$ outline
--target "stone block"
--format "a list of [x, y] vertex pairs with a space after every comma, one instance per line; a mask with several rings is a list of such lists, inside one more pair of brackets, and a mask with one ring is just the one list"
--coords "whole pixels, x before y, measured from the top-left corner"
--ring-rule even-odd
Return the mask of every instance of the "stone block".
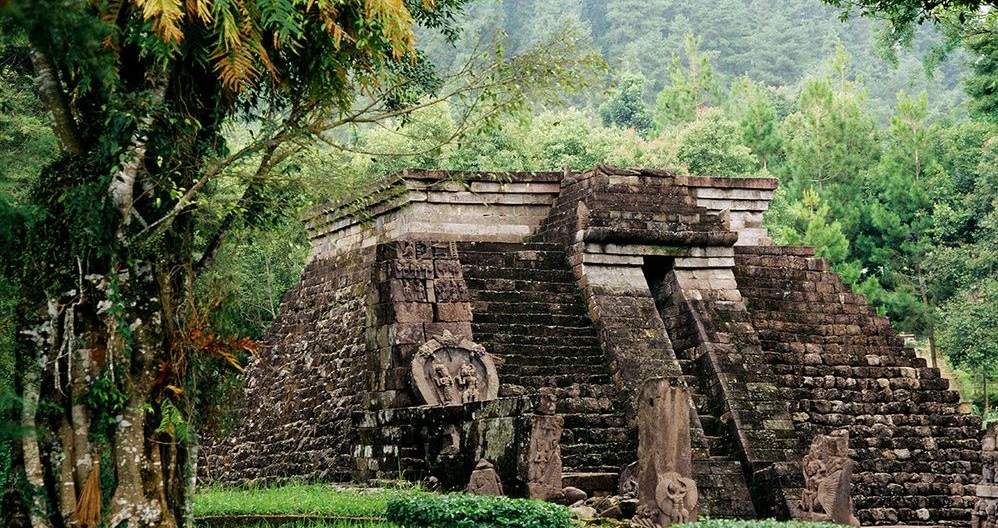
[[436, 313], [435, 321], [440, 322], [470, 322], [472, 318], [471, 304], [467, 302], [440, 302], [434, 305]]
[[406, 302], [398, 302], [391, 305], [394, 321], [398, 323], [408, 323], [429, 322], [433, 321], [433, 305], [428, 303]]

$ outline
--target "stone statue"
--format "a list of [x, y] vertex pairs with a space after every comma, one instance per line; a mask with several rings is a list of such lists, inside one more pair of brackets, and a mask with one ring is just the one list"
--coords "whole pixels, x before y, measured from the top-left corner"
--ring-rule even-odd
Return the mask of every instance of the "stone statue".
[[467, 490], [468, 493], [478, 495], [492, 495], [499, 496], [503, 495], [502, 486], [499, 477], [491, 463], [485, 459], [481, 459], [477, 464], [471, 475]]
[[438, 391], [440, 400], [444, 405], [448, 405], [454, 400], [453, 393], [453, 385], [454, 381], [445, 365], [441, 363], [432, 363], [433, 379]]
[[689, 390], [673, 385], [669, 380], [660, 378], [646, 381], [640, 392], [638, 414], [639, 441], [638, 452], [638, 467], [636, 472], [638, 505], [634, 520], [638, 525], [647, 528], [662, 528], [673, 524], [691, 522], [697, 520], [699, 493], [695, 482], [692, 478], [692, 457], [690, 431], [690, 415], [691, 403]]
[[808, 453], [803, 458], [802, 465], [805, 481], [805, 486], [798, 506], [803, 520], [814, 522], [828, 521], [853, 526], [859, 526], [859, 521], [853, 514], [853, 506], [851, 496], [851, 479], [854, 463], [848, 456], [848, 431], [843, 429], [835, 431], [828, 435], [820, 435], [815, 438]]
[[556, 404], [556, 397], [549, 393], [541, 393], [540, 401], [533, 417], [530, 441], [528, 452], [527, 481], [528, 498], [538, 500], [558, 500], [562, 498], [562, 462], [560, 448], [560, 439], [562, 434], [564, 421], [563, 417], [555, 414]]
[[461, 366], [457, 380], [458, 385], [461, 389], [461, 402], [466, 403], [473, 402], [478, 400], [478, 382], [477, 373], [474, 366], [469, 362], [465, 362]]

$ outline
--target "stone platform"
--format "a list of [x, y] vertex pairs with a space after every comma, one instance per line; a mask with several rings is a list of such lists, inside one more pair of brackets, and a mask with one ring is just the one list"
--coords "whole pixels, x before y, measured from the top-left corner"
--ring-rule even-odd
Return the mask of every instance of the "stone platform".
[[[649, 378], [663, 378], [689, 392], [692, 475], [700, 492], [700, 514], [715, 517], [797, 517], [805, 481], [801, 462], [814, 438], [845, 428], [849, 434], [855, 514], [863, 525], [969, 525], [981, 471], [980, 422], [959, 406], [958, 394], [902, 342], [892, 327], [806, 248], [772, 247], [761, 220], [778, 182], [772, 179], [693, 178], [665, 171], [600, 167], [580, 173], [459, 173], [407, 170], [395, 179], [358, 193], [359, 199], [315, 208], [305, 220], [312, 240], [312, 258], [246, 374], [245, 422], [230, 438], [205, 441], [207, 475], [222, 482], [426, 478], [456, 486], [481, 457], [488, 455], [513, 494], [521, 493], [532, 406], [541, 392], [554, 394], [565, 425], [558, 442], [566, 479], [597, 490], [637, 459], [637, 390]], [[495, 363], [497, 399], [460, 404], [458, 397], [491, 398], [477, 353], [427, 360], [426, 343], [449, 336], [469, 340]], [[464, 363], [479, 374], [472, 393], [456, 392]], [[425, 406], [435, 394], [456, 406]]]

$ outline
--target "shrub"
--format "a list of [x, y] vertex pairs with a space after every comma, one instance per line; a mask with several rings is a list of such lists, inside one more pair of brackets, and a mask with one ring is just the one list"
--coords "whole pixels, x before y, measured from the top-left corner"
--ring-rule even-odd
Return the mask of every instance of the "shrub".
[[571, 526], [569, 509], [557, 505], [530, 500], [501, 497], [480, 496], [457, 493], [444, 495], [414, 494], [401, 496], [389, 499], [386, 515], [390, 522], [410, 527], [485, 528], [567, 528]]

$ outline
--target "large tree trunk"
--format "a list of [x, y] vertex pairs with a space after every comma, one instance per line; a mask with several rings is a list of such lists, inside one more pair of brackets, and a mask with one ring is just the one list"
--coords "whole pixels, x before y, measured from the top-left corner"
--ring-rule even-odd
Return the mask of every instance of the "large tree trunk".
[[38, 442], [38, 429], [36, 423], [36, 413], [40, 395], [40, 366], [36, 369], [34, 364], [24, 373], [22, 394], [23, 398], [21, 420], [21, 424], [24, 436], [21, 441], [24, 460], [25, 475], [30, 493], [29, 514], [33, 528], [52, 528], [48, 516], [48, 503], [46, 499], [44, 476], [44, 468]]

